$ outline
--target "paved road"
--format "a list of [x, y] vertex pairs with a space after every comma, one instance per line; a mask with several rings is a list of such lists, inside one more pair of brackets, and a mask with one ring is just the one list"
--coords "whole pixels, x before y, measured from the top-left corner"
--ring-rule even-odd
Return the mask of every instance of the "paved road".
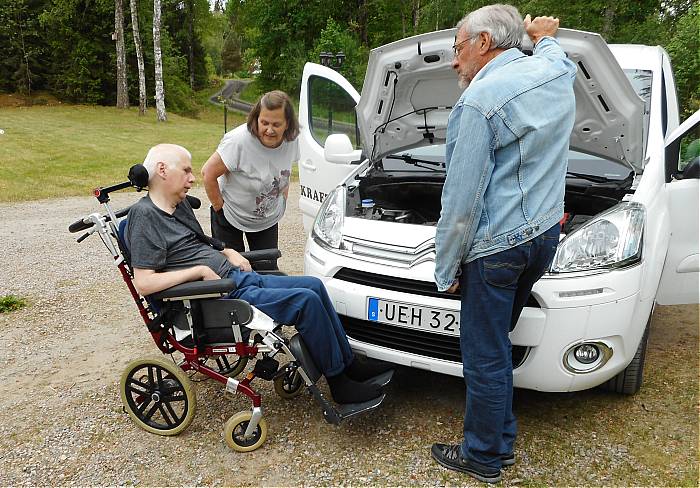
[[223, 104], [225, 99], [226, 106], [231, 109], [239, 110], [247, 114], [252, 109], [252, 104], [246, 102], [239, 99], [239, 97], [244, 88], [250, 83], [250, 80], [244, 80], [232, 79], [227, 81], [220, 91], [210, 97], [210, 101], [215, 104], [219, 105]]

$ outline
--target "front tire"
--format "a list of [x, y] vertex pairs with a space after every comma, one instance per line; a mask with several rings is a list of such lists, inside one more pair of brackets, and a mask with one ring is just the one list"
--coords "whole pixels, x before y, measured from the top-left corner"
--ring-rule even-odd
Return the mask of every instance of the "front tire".
[[275, 378], [274, 381], [274, 390], [282, 399], [291, 399], [299, 396], [302, 392], [305, 385], [302, 377], [297, 368], [285, 371], [282, 375]]
[[232, 416], [226, 423], [224, 431], [225, 443], [234, 450], [240, 452], [249, 452], [258, 448], [265, 442], [267, 434], [267, 425], [265, 419], [261, 418], [256, 429], [250, 438], [245, 438], [244, 434], [252, 417], [252, 412], [248, 411], [242, 411]]
[[635, 394], [640, 390], [643, 379], [643, 373], [649, 333], [651, 322], [651, 314], [650, 314], [644, 333], [641, 339], [634, 357], [628, 366], [614, 377], [601, 385], [603, 390], [626, 395], [631, 395]]

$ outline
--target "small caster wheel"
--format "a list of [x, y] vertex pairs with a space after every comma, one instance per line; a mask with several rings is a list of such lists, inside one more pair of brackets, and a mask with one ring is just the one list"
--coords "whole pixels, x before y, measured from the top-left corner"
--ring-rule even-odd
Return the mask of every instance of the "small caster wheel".
[[252, 417], [252, 411], [241, 411], [230, 418], [225, 424], [224, 434], [227, 445], [234, 450], [240, 452], [247, 452], [252, 451], [260, 447], [266, 439], [267, 433], [267, 425], [265, 419], [261, 418], [256, 429], [249, 438], [245, 438], [244, 434]]
[[189, 378], [179, 366], [162, 358], [137, 359], [129, 363], [122, 374], [120, 382], [120, 395], [126, 411], [138, 426], [149, 432], [161, 435], [177, 435], [188, 427], [193, 420], [196, 407], [196, 396], [194, 388]]
[[302, 377], [297, 368], [285, 371], [282, 375], [275, 378], [273, 383], [275, 392], [283, 399], [291, 399], [300, 395], [303, 390], [304, 382]]
[[216, 362], [219, 373], [225, 376], [232, 377], [232, 378], [238, 376], [245, 368], [249, 359], [247, 356], [228, 355], [212, 356], [212, 358]]

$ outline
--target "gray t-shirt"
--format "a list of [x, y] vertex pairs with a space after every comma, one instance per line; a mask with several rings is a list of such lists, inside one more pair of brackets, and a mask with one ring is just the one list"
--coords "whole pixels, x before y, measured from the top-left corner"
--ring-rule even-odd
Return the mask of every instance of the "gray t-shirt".
[[300, 158], [297, 139], [291, 142], [285, 140], [276, 148], [269, 148], [263, 145], [258, 138], [249, 132], [247, 125], [243, 124], [225, 134], [216, 150], [229, 171], [217, 179], [224, 202], [223, 210], [227, 221], [240, 230], [247, 232], [256, 232], [264, 230], [276, 224], [283, 216], [287, 204], [282, 193], [288, 187], [292, 164]]
[[[223, 278], [227, 276], [231, 270], [236, 269], [223, 254], [200, 240], [190, 227], [202, 233], [202, 229], [186, 199], [177, 206], [172, 216], [154, 205], [148, 194], [130, 208], [125, 233], [125, 239], [129, 247], [132, 267], [157, 271], [169, 271], [201, 265], [206, 265]], [[187, 226], [178, 220], [185, 222]]]

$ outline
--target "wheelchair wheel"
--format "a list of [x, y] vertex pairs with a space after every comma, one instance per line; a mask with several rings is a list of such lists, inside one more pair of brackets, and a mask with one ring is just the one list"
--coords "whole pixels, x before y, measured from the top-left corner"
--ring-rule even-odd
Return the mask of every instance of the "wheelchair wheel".
[[249, 357], [245, 356], [229, 355], [212, 356], [212, 358], [216, 362], [218, 369], [217, 371], [224, 376], [233, 377], [237, 376], [244, 370], [248, 363]]
[[267, 425], [264, 418], [261, 419], [251, 437], [246, 439], [244, 436], [246, 430], [252, 417], [252, 411], [242, 411], [232, 416], [226, 423], [224, 431], [225, 441], [228, 446], [234, 450], [240, 452], [247, 452], [252, 451], [260, 447], [266, 439], [267, 435]]
[[282, 399], [291, 399], [296, 397], [302, 393], [304, 384], [303, 378], [296, 367], [290, 371], [285, 371], [282, 375], [275, 378], [274, 381], [274, 390]]
[[129, 363], [122, 374], [120, 384], [120, 392], [124, 408], [137, 425], [147, 431], [160, 435], [176, 435], [186, 429], [192, 422], [196, 408], [196, 396], [194, 388], [188, 376], [176, 365], [162, 358], [137, 359]]

